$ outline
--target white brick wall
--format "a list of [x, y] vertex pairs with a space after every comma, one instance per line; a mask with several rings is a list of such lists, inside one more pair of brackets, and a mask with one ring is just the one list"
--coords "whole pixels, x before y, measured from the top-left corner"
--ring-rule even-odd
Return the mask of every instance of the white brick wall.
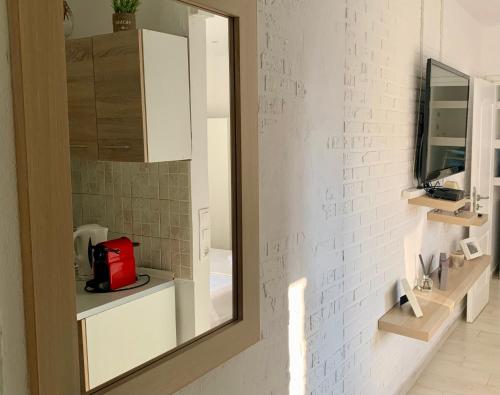
[[[182, 391], [181, 395], [264, 394], [397, 394], [434, 345], [377, 331], [377, 319], [396, 302], [396, 281], [407, 273], [413, 279], [416, 251], [428, 254], [452, 250], [464, 233], [461, 228], [426, 222], [426, 210], [410, 206], [400, 198], [401, 190], [411, 185], [420, 54], [421, 0], [259, 0], [259, 19], [261, 221], [262, 341]], [[434, 21], [442, 9], [439, 1], [425, 0], [425, 20]], [[423, 35], [433, 41], [423, 43], [427, 55], [437, 57], [440, 51], [436, 46], [438, 30]], [[453, 24], [455, 0], [445, 0], [447, 23]], [[305, 283], [302, 307], [292, 296]], [[303, 327], [297, 328], [297, 313], [303, 309]], [[455, 54], [459, 44], [448, 38]], [[464, 64], [474, 64], [469, 57]]]

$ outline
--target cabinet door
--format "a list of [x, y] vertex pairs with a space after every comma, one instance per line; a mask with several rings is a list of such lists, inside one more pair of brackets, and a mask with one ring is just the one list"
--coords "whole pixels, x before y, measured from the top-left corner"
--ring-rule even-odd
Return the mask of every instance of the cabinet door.
[[82, 323], [83, 366], [87, 369], [84, 373], [87, 390], [92, 389], [172, 349], [177, 346], [176, 333], [175, 287], [173, 286], [87, 318]]
[[142, 75], [142, 46], [137, 29], [124, 32], [114, 33], [93, 37], [93, 48], [97, 123], [99, 150], [99, 159], [113, 161], [145, 161], [145, 148], [144, 134], [145, 128]]
[[72, 158], [87, 159], [97, 159], [97, 137], [93, 63], [92, 54], [92, 38], [82, 38], [84, 39], [68, 40], [66, 44], [67, 80], [68, 102], [69, 131], [71, 154]]
[[489, 301], [490, 280], [491, 276], [491, 269], [489, 265], [477, 281], [472, 287], [467, 294], [467, 298], [466, 321], [470, 323], [474, 322], [476, 318], [477, 318]]
[[187, 38], [148, 30], [142, 30], [143, 57], [144, 73], [143, 71], [145, 111], [147, 122], [147, 162], [153, 162], [170, 161], [191, 159], [191, 132], [188, 45]]

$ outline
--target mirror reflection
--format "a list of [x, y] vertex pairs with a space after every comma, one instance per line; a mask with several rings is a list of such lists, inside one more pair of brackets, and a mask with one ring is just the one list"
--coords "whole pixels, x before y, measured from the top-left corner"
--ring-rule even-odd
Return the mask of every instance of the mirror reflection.
[[232, 161], [229, 19], [170, 0], [129, 1], [68, 0], [64, 2], [64, 27], [66, 38], [67, 81], [73, 208], [77, 319], [82, 340], [81, 349], [86, 390], [91, 390], [234, 318], [233, 277]]
[[427, 149], [426, 158], [427, 173], [424, 178], [432, 180], [447, 171], [454, 173], [465, 170], [466, 154], [467, 120], [468, 111], [469, 83], [468, 77], [459, 75], [436, 64], [431, 64], [429, 90], [430, 104], [429, 113], [429, 135], [430, 141]]

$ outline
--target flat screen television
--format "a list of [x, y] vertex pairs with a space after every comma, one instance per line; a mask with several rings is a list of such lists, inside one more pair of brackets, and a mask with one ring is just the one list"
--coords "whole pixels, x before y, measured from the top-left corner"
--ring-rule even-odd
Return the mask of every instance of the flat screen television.
[[433, 182], [465, 170], [469, 94], [470, 80], [469, 76], [439, 62], [429, 58], [427, 64], [425, 98], [423, 120], [420, 124], [415, 156], [416, 164], [415, 169], [417, 179], [420, 187], [428, 187]]

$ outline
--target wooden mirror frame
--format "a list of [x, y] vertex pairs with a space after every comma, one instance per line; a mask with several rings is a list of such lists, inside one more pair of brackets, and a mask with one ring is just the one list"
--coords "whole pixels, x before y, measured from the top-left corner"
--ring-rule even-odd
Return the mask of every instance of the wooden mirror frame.
[[[72, 242], [72, 211], [65, 53], [62, 0], [29, 1], [21, 0], [8, 0], [17, 166], [27, 352], [31, 395], [77, 394], [81, 392], [78, 337], [76, 317], [74, 272], [68, 262], [73, 259]], [[181, 0], [186, 3], [230, 18], [233, 44], [235, 129], [237, 157], [236, 191], [237, 195], [236, 210], [239, 263], [236, 268], [238, 285], [238, 316], [236, 320], [186, 344], [173, 352], [148, 363], [92, 392], [99, 394], [128, 395], [173, 393], [260, 340], [259, 253], [257, 81], [256, 0]]]

